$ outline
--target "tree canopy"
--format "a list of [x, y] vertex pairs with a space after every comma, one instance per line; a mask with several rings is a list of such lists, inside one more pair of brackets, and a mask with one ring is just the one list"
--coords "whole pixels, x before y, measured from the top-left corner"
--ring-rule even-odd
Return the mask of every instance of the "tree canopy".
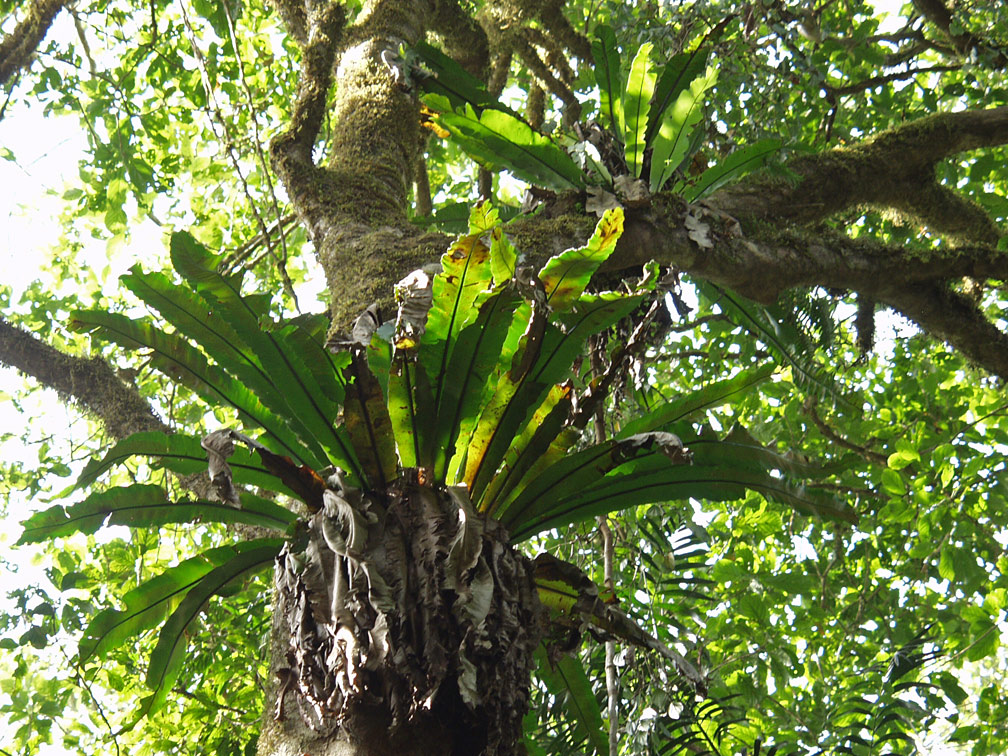
[[[280, 552], [279, 594], [297, 602], [305, 543], [341, 517], [376, 542], [378, 518], [397, 505], [369, 492], [397, 490], [406, 502], [432, 478], [458, 518], [443, 551], [454, 604], [407, 569], [438, 621], [474, 615], [520, 647], [541, 603], [553, 624], [535, 653], [529, 710], [517, 736], [528, 753], [906, 753], [915, 749], [985, 754], [1008, 751], [1008, 695], [1003, 678], [1008, 528], [1008, 159], [1008, 14], [999, 1], [623, 3], [593, 0], [165, 2], [27, 0], [0, 4], [1, 125], [42, 115], [69, 123], [87, 140], [74, 180], [56, 187], [59, 217], [33, 219], [59, 231], [52, 249], [15, 238], [15, 256], [39, 259], [37, 280], [17, 289], [0, 281], [0, 363], [20, 377], [1, 396], [22, 418], [2, 432], [5, 545], [12, 574], [40, 565], [45, 579], [17, 581], [0, 614], [0, 750], [14, 752], [275, 754], [285, 699], [290, 719], [333, 694], [284, 699], [297, 680], [278, 673], [272, 563]], [[507, 603], [482, 609], [475, 542], [496, 543], [496, 525], [531, 558], [540, 599], [523, 598], [524, 622], [507, 622]], [[444, 672], [431, 654], [402, 674], [413, 695]], [[370, 571], [371, 603], [355, 613], [395, 618]], [[30, 132], [0, 147], [5, 160], [17, 165], [33, 140]], [[333, 554], [357, 564], [350, 537], [326, 538]], [[480, 655], [468, 634], [456, 653], [464, 670]], [[459, 681], [463, 704], [486, 694]], [[70, 410], [54, 428], [53, 399]]]

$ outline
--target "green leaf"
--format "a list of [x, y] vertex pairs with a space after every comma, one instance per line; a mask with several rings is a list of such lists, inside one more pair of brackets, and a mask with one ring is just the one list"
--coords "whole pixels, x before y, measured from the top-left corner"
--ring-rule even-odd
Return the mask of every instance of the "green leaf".
[[[347, 471], [352, 479], [359, 479], [361, 473], [344, 434], [337, 429], [336, 421], [340, 407], [314, 379], [313, 372], [305, 364], [305, 359], [324, 359], [317, 354], [303, 355], [286, 345], [283, 336], [273, 334], [266, 326], [273, 326], [265, 314], [254, 307], [252, 298], [241, 295], [239, 278], [227, 278], [216, 272], [217, 258], [187, 233], [175, 232], [171, 239], [171, 253], [173, 265], [207, 303], [213, 316], [223, 318], [234, 330], [283, 396], [290, 411], [286, 416], [297, 421], [326, 450], [327, 462], [341, 467]], [[327, 466], [317, 460], [304, 462], [317, 469]]]
[[427, 376], [433, 376], [434, 383], [430, 387], [433, 397], [432, 419], [436, 425], [425, 436], [426, 446], [421, 446], [420, 465], [433, 468], [439, 459], [444, 473], [450, 451], [438, 442], [448, 439], [453, 433], [449, 418], [440, 410], [445, 404], [450, 383], [457, 378], [447, 372], [461, 330], [479, 314], [476, 305], [477, 296], [488, 288], [492, 277], [490, 266], [490, 250], [481, 239], [482, 233], [477, 233], [481, 217], [474, 211], [472, 218], [473, 233], [457, 239], [442, 258], [442, 272], [435, 276], [432, 286], [433, 300], [418, 356]]
[[709, 168], [693, 183], [685, 186], [681, 192], [686, 201], [692, 202], [715, 191], [722, 186], [762, 166], [770, 156], [780, 150], [782, 143], [780, 139], [765, 139], [746, 146], [733, 152], [724, 159]]
[[546, 300], [553, 311], [569, 310], [579, 300], [590, 280], [600, 265], [612, 254], [623, 231], [624, 216], [622, 207], [606, 211], [599, 221], [593, 234], [585, 246], [575, 249], [569, 249], [550, 259], [538, 274], [546, 293]]
[[[158, 464], [179, 474], [187, 475], [206, 471], [208, 464], [207, 453], [202, 447], [199, 438], [176, 434], [166, 434], [155, 431], [134, 434], [118, 442], [102, 458], [94, 458], [86, 464], [74, 486], [62, 494], [92, 485], [103, 473], [134, 456], [150, 457]], [[233, 455], [228, 460], [235, 484], [255, 486], [296, 496], [265, 468], [259, 458], [245, 448], [236, 447]]]
[[595, 80], [600, 92], [600, 111], [608, 119], [610, 131], [618, 137], [624, 133], [621, 94], [624, 90], [620, 61], [620, 56], [613, 29], [607, 25], [599, 25], [595, 31], [596, 36], [591, 44], [592, 56], [595, 64], [594, 71]]
[[433, 415], [434, 403], [430, 385], [423, 364], [406, 358], [396, 358], [393, 362], [388, 385], [388, 411], [399, 459], [404, 469], [422, 466], [432, 467], [433, 463], [423, 458], [423, 450], [431, 448], [430, 436], [434, 435], [435, 420]]
[[437, 113], [437, 122], [450, 133], [454, 141], [474, 159], [487, 169], [495, 171], [508, 170], [518, 177], [535, 185], [560, 191], [580, 189], [585, 186], [584, 176], [573, 160], [564, 150], [511, 114], [497, 110], [485, 109], [478, 116], [470, 104], [461, 112], [453, 111], [447, 98], [433, 94], [423, 96], [424, 102]]
[[74, 330], [96, 332], [127, 348], [134, 349], [146, 347], [152, 350], [151, 363], [165, 375], [186, 385], [198, 394], [211, 406], [225, 404], [234, 408], [245, 423], [265, 430], [283, 452], [305, 464], [320, 469], [325, 466], [326, 453], [311, 435], [307, 438], [311, 445], [307, 446], [291, 430], [289, 416], [278, 415], [265, 407], [255, 392], [220, 368], [210, 364], [202, 353], [177, 334], [169, 334], [144, 321], [130, 319], [120, 314], [101, 311], [76, 311], [70, 325]]
[[688, 88], [681, 92], [663, 118], [661, 125], [653, 140], [650, 173], [650, 188], [652, 193], [659, 191], [670, 176], [688, 155], [694, 129], [704, 113], [705, 94], [715, 83], [717, 76], [717, 69], [709, 68], [706, 73], [694, 79]]
[[603, 482], [577, 493], [566, 492], [566, 496], [552, 503], [512, 530], [511, 541], [515, 543], [551, 528], [564, 526], [600, 515], [642, 504], [692, 499], [715, 501], [732, 501], [744, 498], [747, 488], [806, 513], [853, 522], [856, 517], [828, 493], [792, 484], [782, 479], [726, 465], [714, 466], [682, 466], [640, 475], [632, 475], [623, 471], [607, 476]]
[[[448, 483], [456, 483], [459, 467], [464, 465], [471, 436], [478, 420], [485, 395], [492, 390], [491, 380], [496, 383], [497, 376], [494, 372], [506, 350], [504, 346], [518, 308], [523, 302], [509, 285], [496, 292], [488, 293], [477, 301], [478, 317], [461, 331], [447, 368], [448, 375], [456, 378], [447, 382], [438, 413], [442, 421], [438, 426], [448, 431], [438, 441], [439, 446], [451, 455], [444, 478]], [[440, 460], [435, 465], [435, 479], [442, 479], [442, 464]]]
[[490, 262], [493, 285], [498, 286], [507, 283], [513, 278], [517, 261], [517, 251], [503, 231], [502, 227], [498, 226], [491, 230]]
[[274, 557], [283, 543], [282, 539], [263, 539], [230, 546], [214, 548], [186, 560], [127, 592], [122, 598], [123, 609], [107, 609], [98, 613], [87, 627], [79, 647], [79, 657], [82, 664], [96, 654], [104, 653], [164, 621], [165, 617], [177, 607], [185, 595], [214, 569], [230, 562], [248, 550], [257, 548], [255, 544], [270, 544]]
[[894, 470], [901, 470], [912, 464], [921, 462], [921, 458], [918, 450], [905, 439], [896, 439], [895, 444], [897, 451], [889, 456], [887, 460], [888, 467]]
[[688, 85], [702, 75], [706, 68], [709, 52], [704, 49], [699, 48], [689, 53], [680, 53], [674, 56], [663, 66], [656, 83], [652, 105], [649, 114], [645, 142], [650, 147], [662, 123], [666, 110], [673, 104]]
[[1001, 646], [999, 628], [992, 620], [988, 619], [971, 625], [970, 632], [974, 639], [966, 652], [966, 658], [973, 662], [979, 661], [995, 653]]
[[960, 686], [955, 676], [948, 672], [942, 671], [938, 677], [938, 682], [942, 690], [952, 703], [957, 706], [961, 705], [968, 697], [968, 693]]
[[568, 378], [575, 359], [582, 353], [587, 337], [614, 323], [631, 312], [643, 301], [644, 295], [629, 295], [607, 292], [599, 295], [584, 295], [576, 306], [558, 318], [566, 326], [563, 330], [547, 322], [539, 304], [535, 306], [513, 357], [510, 370], [500, 378], [489, 401], [483, 408], [470, 444], [464, 478], [474, 502], [482, 500], [482, 494], [494, 476], [514, 438], [520, 436], [532, 413], [544, 401], [549, 389]]
[[141, 715], [148, 715], [158, 710], [163, 704], [183, 664], [186, 648], [187, 628], [200, 613], [208, 600], [234, 582], [243, 578], [250, 573], [259, 571], [272, 565], [284, 542], [282, 539], [258, 539], [235, 545], [233, 557], [213, 569], [192, 585], [178, 606], [170, 615], [162, 628], [148, 667], [146, 682], [153, 692], [149, 699], [144, 700], [141, 707]]
[[891, 495], [898, 497], [904, 496], [907, 492], [906, 486], [898, 472], [890, 468], [886, 468], [882, 470], [881, 477], [882, 486], [885, 491]]
[[796, 464], [758, 444], [745, 442], [740, 436], [722, 441], [708, 433], [692, 439], [686, 435], [687, 425], [681, 435], [693, 458], [692, 465], [673, 465], [657, 448], [633, 455], [614, 468], [611, 464], [619, 459], [610, 443], [593, 447], [558, 463], [524, 488], [500, 519], [512, 532], [512, 541], [516, 542], [547, 529], [566, 525], [595, 516], [641, 504], [691, 498], [714, 501], [729, 501], [743, 498], [747, 489], [800, 511], [832, 519], [856, 522], [856, 515], [832, 494], [787, 479], [780, 473]]
[[625, 154], [627, 165], [635, 177], [639, 177], [643, 166], [646, 134], [651, 100], [654, 93], [656, 77], [651, 65], [650, 54], [653, 46], [649, 43], [645, 43], [638, 49], [631, 66], [623, 101], [623, 111], [625, 122]]
[[955, 565], [955, 549], [947, 543], [942, 545], [938, 569], [940, 577], [945, 580], [954, 581], [956, 576]]
[[779, 362], [790, 367], [795, 384], [821, 395], [827, 395], [847, 405], [851, 404], [843, 395], [833, 379], [815, 362], [813, 346], [805, 335], [793, 324], [785, 311], [778, 306], [763, 306], [749, 300], [739, 294], [698, 279], [695, 284], [699, 291], [719, 306], [727, 317], [761, 341]]
[[24, 523], [25, 530], [17, 544], [36, 543], [76, 532], [92, 534], [104, 526], [123, 525], [131, 527], [155, 527], [172, 523], [197, 523], [201, 522], [242, 523], [283, 530], [298, 518], [287, 509], [265, 499], [248, 494], [242, 496], [242, 508], [235, 508], [221, 502], [202, 500], [170, 500], [160, 486], [137, 484], [94, 493], [82, 501], [67, 508], [56, 506], [34, 515]]
[[[290, 392], [274, 384], [273, 380], [225, 317], [215, 317], [212, 304], [182, 287], [175, 285], [164, 274], [144, 273], [136, 265], [129, 275], [122, 277], [123, 283], [140, 298], [155, 309], [182, 334], [200, 346], [226, 372], [252, 391], [262, 404], [277, 416], [285, 418], [305, 444], [314, 445], [320, 442], [300, 419], [299, 407], [289, 402]], [[318, 392], [329, 404], [329, 411], [334, 412], [342, 400], [345, 382], [339, 366], [320, 341], [298, 323], [292, 323], [275, 335], [287, 353], [301, 355], [311, 377], [317, 385]]]
[[518, 531], [528, 522], [554, 507], [555, 500], [562, 499], [566, 493], [579, 491], [598, 483], [609, 473], [632, 459], [661, 453], [661, 444], [667, 434], [643, 434], [629, 438], [612, 439], [572, 454], [557, 462], [521, 489], [511, 501], [507, 501], [497, 510], [496, 515], [505, 526], [514, 531]]
[[572, 390], [570, 385], [553, 386], [542, 404], [537, 409], [521, 434], [516, 437], [508, 449], [500, 469], [487, 488], [482, 498], [474, 503], [477, 509], [496, 516], [499, 502], [511, 498], [512, 492], [521, 487], [527, 475], [532, 476], [540, 464], [547, 465], [555, 462], [558, 456], [565, 456], [579, 432], [565, 427], [571, 416], [572, 402]]
[[430, 75], [421, 76], [417, 80], [419, 87], [423, 92], [445, 96], [454, 108], [462, 108], [467, 104], [472, 105], [477, 111], [489, 107], [514, 114], [512, 110], [501, 103], [487, 91], [485, 84], [467, 71], [453, 59], [426, 42], [421, 41], [414, 44], [412, 50], [423, 63]]
[[625, 424], [619, 433], [619, 437], [625, 437], [643, 432], [661, 429], [673, 423], [678, 423], [703, 410], [711, 409], [747, 394], [774, 373], [775, 366], [768, 365], [743, 371], [731, 378], [715, 382], [691, 392], [670, 402], [661, 405], [654, 410]]
[[535, 652], [537, 667], [537, 677], [543, 681], [549, 691], [562, 703], [567, 714], [582, 736], [587, 738], [594, 752], [600, 756], [608, 753], [608, 737], [604, 728], [601, 711], [581, 662], [577, 659], [565, 654], [551, 664], [541, 645]]

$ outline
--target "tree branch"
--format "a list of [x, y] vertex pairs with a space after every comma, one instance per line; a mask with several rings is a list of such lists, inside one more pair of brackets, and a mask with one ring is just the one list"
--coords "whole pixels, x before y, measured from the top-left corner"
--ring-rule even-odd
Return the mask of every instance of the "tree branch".
[[823, 220], [855, 206], [867, 204], [915, 213], [939, 233], [947, 233], [977, 241], [996, 242], [1000, 231], [988, 220], [979, 221], [978, 208], [971, 212], [968, 223], [961, 220], [962, 210], [969, 202], [963, 198], [950, 210], [948, 188], [937, 185], [934, 179], [934, 167], [937, 162], [951, 156], [984, 147], [992, 147], [1008, 143], [1008, 105], [996, 108], [932, 115], [884, 132], [860, 145], [834, 149], [817, 155], [795, 159], [787, 165], [800, 178], [793, 184], [759, 174], [716, 193], [707, 203], [737, 218], [809, 224]]
[[485, 31], [471, 14], [456, 0], [439, 0], [435, 14], [431, 21], [433, 31], [440, 35], [444, 52], [451, 57], [470, 73], [482, 81], [486, 80], [489, 69], [489, 42]]
[[872, 77], [850, 84], [839, 87], [825, 87], [828, 95], [834, 98], [846, 96], [896, 81], [903, 81], [921, 74], [938, 73], [947, 72], [961, 69], [960, 65], [939, 65], [941, 66], [920, 67]]
[[[272, 163], [284, 181], [309, 168], [316, 168], [312, 159], [312, 150], [325, 115], [326, 101], [332, 77], [332, 69], [337, 47], [337, 37], [345, 19], [342, 6], [334, 2], [310, 19], [312, 28], [303, 30], [304, 52], [300, 81], [289, 128], [274, 139], [270, 147]], [[298, 3], [284, 3], [288, 14], [293, 14]], [[300, 17], [295, 15], [291, 23], [298, 24]], [[309, 23], [306, 15], [303, 23]]]
[[291, 37], [303, 48], [308, 42], [308, 11], [305, 0], [272, 0], [272, 3]]
[[967, 297], [953, 290], [948, 286], [936, 285], [929, 288], [906, 287], [894, 292], [886, 302], [915, 322], [932, 336], [944, 340], [978, 364], [1008, 380], [1008, 335], [991, 322], [977, 305]]
[[[953, 33], [952, 28], [953, 19], [950, 9], [940, 0], [913, 0], [914, 6], [946, 36], [960, 55], [967, 55], [973, 50], [989, 48], [988, 44], [982, 39], [968, 32], [957, 34]], [[998, 69], [1003, 68], [1008, 62], [1008, 58], [1002, 50], [996, 54], [991, 61], [992, 67]]]
[[[1008, 280], [1008, 254], [986, 245], [920, 250], [880, 244], [864, 238], [855, 239], [820, 228], [811, 233], [796, 229], [781, 231], [772, 226], [762, 235], [743, 235], [733, 220], [714, 212], [700, 212], [670, 199], [664, 204], [656, 197], [654, 207], [628, 212], [622, 237], [605, 267], [610, 270], [635, 268], [652, 259], [705, 279], [763, 303], [774, 303], [784, 289], [815, 286], [855, 291], [902, 312], [935, 337], [945, 339], [990, 371], [1008, 379], [1008, 336], [991, 323], [970, 301], [954, 293], [949, 285], [963, 278]], [[592, 233], [592, 220], [574, 214], [550, 218], [547, 212], [540, 217], [520, 219], [507, 228], [532, 265], [584, 240]], [[700, 221], [709, 227], [712, 246], [701, 248], [690, 238], [684, 222], [687, 213], [698, 214]]]
[[64, 353], [47, 344], [28, 332], [0, 318], [0, 363], [12, 367], [46, 387], [54, 389], [62, 398], [74, 400], [81, 408], [102, 422], [107, 433], [118, 440], [136, 432], [154, 430], [169, 432], [170, 428], [157, 417], [147, 401], [142, 397], [134, 386], [127, 386], [105, 361], [99, 358], [88, 359]]
[[0, 84], [6, 83], [10, 77], [30, 64], [32, 56], [45, 37], [55, 17], [65, 5], [65, 0], [36, 0], [28, 6], [26, 15], [13, 31], [0, 40]]

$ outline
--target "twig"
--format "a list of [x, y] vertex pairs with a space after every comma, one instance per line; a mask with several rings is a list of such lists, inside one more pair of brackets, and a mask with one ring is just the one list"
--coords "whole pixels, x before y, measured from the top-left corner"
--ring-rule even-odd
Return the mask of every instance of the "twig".
[[853, 451], [868, 461], [883, 466], [888, 466], [888, 456], [858, 445], [842, 437], [832, 430], [818, 415], [815, 410], [815, 400], [810, 398], [805, 401], [805, 408], [821, 433], [829, 440], [840, 446]]
[[75, 679], [80, 687], [84, 689], [93, 703], [100, 717], [108, 731], [115, 748], [117, 756], [121, 754], [118, 738], [118, 733], [115, 732], [105, 714], [104, 708], [99, 700], [95, 695], [89, 683], [80, 672], [80, 666], [72, 664], [71, 660], [64, 647], [63, 644], [57, 644], [67, 663], [67, 667], [72, 667]]
[[[265, 179], [271, 202], [278, 225], [281, 252], [278, 256], [269, 242], [270, 236], [266, 236], [267, 247], [276, 262], [286, 293], [292, 299], [296, 312], [301, 312], [292, 282], [286, 268], [288, 257], [288, 251], [282, 218], [269, 165], [262, 148], [262, 143], [253, 94], [247, 80], [244, 69], [244, 64], [240, 51], [239, 39], [236, 32], [230, 3], [224, 2], [223, 4], [243, 88], [247, 97], [251, 120], [253, 125], [254, 143], [257, 158]], [[263, 225], [257, 214], [257, 219]], [[265, 232], [264, 225], [261, 231]]]
[[[183, 20], [200, 70], [202, 83], [207, 96], [208, 108], [211, 118], [211, 127], [216, 136], [217, 128], [213, 125], [215, 120], [220, 125], [222, 133], [221, 141], [223, 142], [235, 172], [239, 179], [245, 195], [249, 201], [251, 211], [268, 246], [272, 249], [266, 225], [259, 211], [239, 162], [235, 143], [219, 103], [208, 72], [206, 62], [185, 8], [185, 3], [181, 3], [180, 8]], [[291, 297], [297, 307], [297, 301], [285, 269], [281, 273], [286, 294]]]
[[[618, 750], [618, 683], [615, 659], [615, 642], [608, 639], [605, 643], [605, 665], [607, 700], [607, 712], [609, 723], [609, 756], [617, 756]], [[606, 515], [599, 515], [598, 520], [599, 530], [603, 543], [603, 565], [605, 586], [610, 595], [614, 592], [613, 563], [613, 534], [608, 524]], [[601, 381], [605, 372], [601, 363], [602, 338], [594, 337], [590, 352], [590, 358], [593, 376], [596, 382]], [[597, 406], [594, 416], [595, 444], [603, 444], [606, 436], [605, 428], [604, 405], [601, 401]]]

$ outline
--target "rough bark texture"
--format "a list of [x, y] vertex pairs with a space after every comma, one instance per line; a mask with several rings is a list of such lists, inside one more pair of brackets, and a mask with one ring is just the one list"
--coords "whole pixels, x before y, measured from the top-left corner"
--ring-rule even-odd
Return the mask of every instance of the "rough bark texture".
[[260, 756], [294, 753], [345, 754], [435, 753], [462, 756], [515, 754], [521, 739], [521, 723], [528, 706], [532, 655], [544, 630], [529, 560], [509, 546], [501, 526], [474, 513], [464, 489], [441, 490], [419, 484], [415, 469], [385, 492], [362, 492], [332, 480], [322, 509], [308, 521], [305, 539], [299, 539], [277, 559], [278, 600], [274, 628], [273, 671], [281, 685], [260, 741]]
[[102, 422], [108, 434], [117, 440], [136, 432], [155, 430], [167, 432], [169, 428], [155, 414], [146, 400], [140, 395], [135, 386], [127, 385], [102, 358], [89, 359], [63, 353], [29, 333], [0, 318], [0, 363], [13, 367], [42, 385], [53, 389], [64, 399], [69, 399]]
[[66, 5], [65, 0], [37, 0], [28, 5], [23, 19], [13, 31], [0, 40], [0, 84], [6, 83], [11, 77], [29, 65], [36, 50], [44, 38], [57, 14]]

